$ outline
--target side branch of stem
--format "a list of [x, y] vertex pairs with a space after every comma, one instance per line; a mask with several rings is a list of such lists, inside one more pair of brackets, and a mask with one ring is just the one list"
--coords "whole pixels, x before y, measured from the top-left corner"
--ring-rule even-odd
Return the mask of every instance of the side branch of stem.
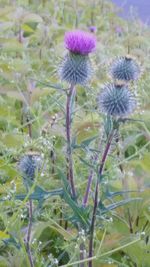
[[[98, 198], [99, 186], [99, 182], [101, 179], [103, 172], [104, 167], [108, 153], [110, 148], [114, 133], [114, 131], [113, 129], [109, 136], [107, 141], [106, 145], [102, 158], [99, 169], [98, 173], [98, 177], [97, 178], [95, 191], [94, 204], [93, 212], [92, 217], [90, 233], [89, 250], [89, 258], [92, 258], [93, 254], [93, 245], [94, 235], [94, 231], [96, 216], [97, 209], [98, 203]], [[88, 262], [88, 267], [92, 267], [92, 260]]]

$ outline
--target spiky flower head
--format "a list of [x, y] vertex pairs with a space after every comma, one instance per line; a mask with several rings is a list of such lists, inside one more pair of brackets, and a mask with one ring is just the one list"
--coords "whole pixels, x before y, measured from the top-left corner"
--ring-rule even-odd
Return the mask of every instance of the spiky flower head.
[[135, 109], [137, 104], [137, 102], [134, 96], [125, 83], [119, 83], [115, 84], [113, 83], [109, 83], [104, 86], [98, 97], [98, 104], [101, 112], [105, 113], [105, 114], [114, 116], [115, 117], [123, 117], [127, 116], [132, 113]]
[[116, 59], [115, 59], [111, 65], [110, 69], [110, 73], [113, 79], [118, 80], [126, 81], [127, 82], [137, 80], [140, 74], [140, 69], [139, 65], [133, 57], [129, 55], [128, 55], [124, 57], [120, 57]]
[[33, 184], [33, 181], [36, 175], [40, 169], [41, 167], [42, 162], [41, 159], [40, 154], [36, 152], [29, 151], [28, 153], [21, 158], [19, 163], [18, 168], [24, 180], [24, 182], [27, 188]]
[[91, 62], [89, 58], [89, 53], [90, 53], [94, 50], [96, 45], [96, 41], [95, 37], [91, 34], [83, 31], [77, 30], [65, 33], [65, 46], [69, 51], [65, 57], [64, 58], [58, 69], [58, 73], [61, 79], [69, 83], [74, 85], [78, 84], [82, 84], [82, 85], [86, 84], [89, 79], [90, 79], [93, 72], [92, 66]]
[[64, 42], [65, 40], [65, 45], [68, 50], [73, 53], [76, 54], [84, 55], [88, 55], [90, 53], [95, 49], [96, 45], [96, 37], [90, 33], [79, 30], [76, 30], [72, 31], [66, 32]]

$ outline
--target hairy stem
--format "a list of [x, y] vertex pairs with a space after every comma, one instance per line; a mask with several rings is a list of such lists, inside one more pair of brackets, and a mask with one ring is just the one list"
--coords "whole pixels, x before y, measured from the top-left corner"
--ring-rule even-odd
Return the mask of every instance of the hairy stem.
[[76, 198], [76, 192], [74, 183], [73, 166], [72, 152], [71, 143], [71, 110], [71, 105], [72, 97], [73, 99], [75, 92], [75, 88], [72, 84], [67, 95], [66, 112], [66, 129], [67, 147], [67, 153], [68, 171], [67, 176], [70, 183], [72, 193], [72, 197], [75, 198]]
[[[89, 249], [89, 257], [90, 259], [93, 255], [93, 248], [94, 232], [94, 228], [95, 224], [96, 214], [98, 203], [98, 199], [99, 183], [99, 179], [100, 181], [103, 173], [103, 170], [106, 160], [111, 144], [113, 138], [114, 132], [114, 130], [113, 129], [109, 136], [107, 142], [102, 158], [99, 169], [98, 173], [98, 177], [97, 178], [95, 191], [94, 204], [92, 219], [91, 224], [90, 234]], [[92, 267], [92, 260], [90, 260], [88, 264], [88, 267]]]
[[[80, 259], [81, 261], [84, 260], [84, 255], [85, 247], [84, 243], [81, 243], [80, 246]], [[85, 263], [83, 262], [81, 262], [80, 265], [80, 267], [85, 267]]]
[[34, 265], [31, 252], [30, 245], [31, 234], [32, 226], [32, 216], [33, 212], [32, 205], [32, 201], [30, 198], [29, 203], [29, 220], [27, 234], [26, 247], [30, 263], [30, 266], [33, 267], [34, 267]]

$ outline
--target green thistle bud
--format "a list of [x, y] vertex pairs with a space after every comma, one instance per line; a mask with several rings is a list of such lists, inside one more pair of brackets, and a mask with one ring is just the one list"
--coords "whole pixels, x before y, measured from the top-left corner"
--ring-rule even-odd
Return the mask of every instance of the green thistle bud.
[[113, 79], [118, 80], [126, 81], [127, 82], [137, 80], [139, 76], [140, 72], [140, 68], [138, 64], [134, 58], [132, 56], [128, 55], [127, 56], [118, 58], [115, 60], [113, 62], [110, 68], [110, 75], [111, 75]]
[[123, 83], [124, 84], [111, 84], [111, 83], [105, 85], [99, 95], [98, 100], [98, 104], [101, 112], [102, 112], [106, 114], [114, 116], [123, 117], [128, 115], [132, 113], [136, 107], [137, 103], [135, 98], [133, 94], [129, 90], [127, 85]]
[[40, 169], [42, 164], [40, 155], [35, 152], [29, 152], [21, 158], [18, 167], [19, 171], [20, 171], [24, 181], [25, 185], [27, 188], [31, 186], [32, 186], [34, 179], [36, 175]]

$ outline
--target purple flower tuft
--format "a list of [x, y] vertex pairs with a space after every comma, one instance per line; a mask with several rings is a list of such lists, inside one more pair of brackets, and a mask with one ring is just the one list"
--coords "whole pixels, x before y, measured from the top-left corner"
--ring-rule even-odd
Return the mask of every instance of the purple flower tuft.
[[88, 28], [90, 32], [95, 33], [97, 30], [96, 26], [91, 26], [93, 25], [89, 26], [89, 28]]
[[93, 51], [95, 49], [96, 45], [96, 37], [94, 36], [90, 33], [79, 30], [73, 30], [75, 31], [66, 32], [64, 42], [65, 40], [65, 45], [67, 49], [71, 52], [76, 54], [87, 55]]
[[119, 35], [117, 36], [121, 36], [123, 34], [123, 30], [121, 26], [116, 26], [115, 28], [115, 32]]

